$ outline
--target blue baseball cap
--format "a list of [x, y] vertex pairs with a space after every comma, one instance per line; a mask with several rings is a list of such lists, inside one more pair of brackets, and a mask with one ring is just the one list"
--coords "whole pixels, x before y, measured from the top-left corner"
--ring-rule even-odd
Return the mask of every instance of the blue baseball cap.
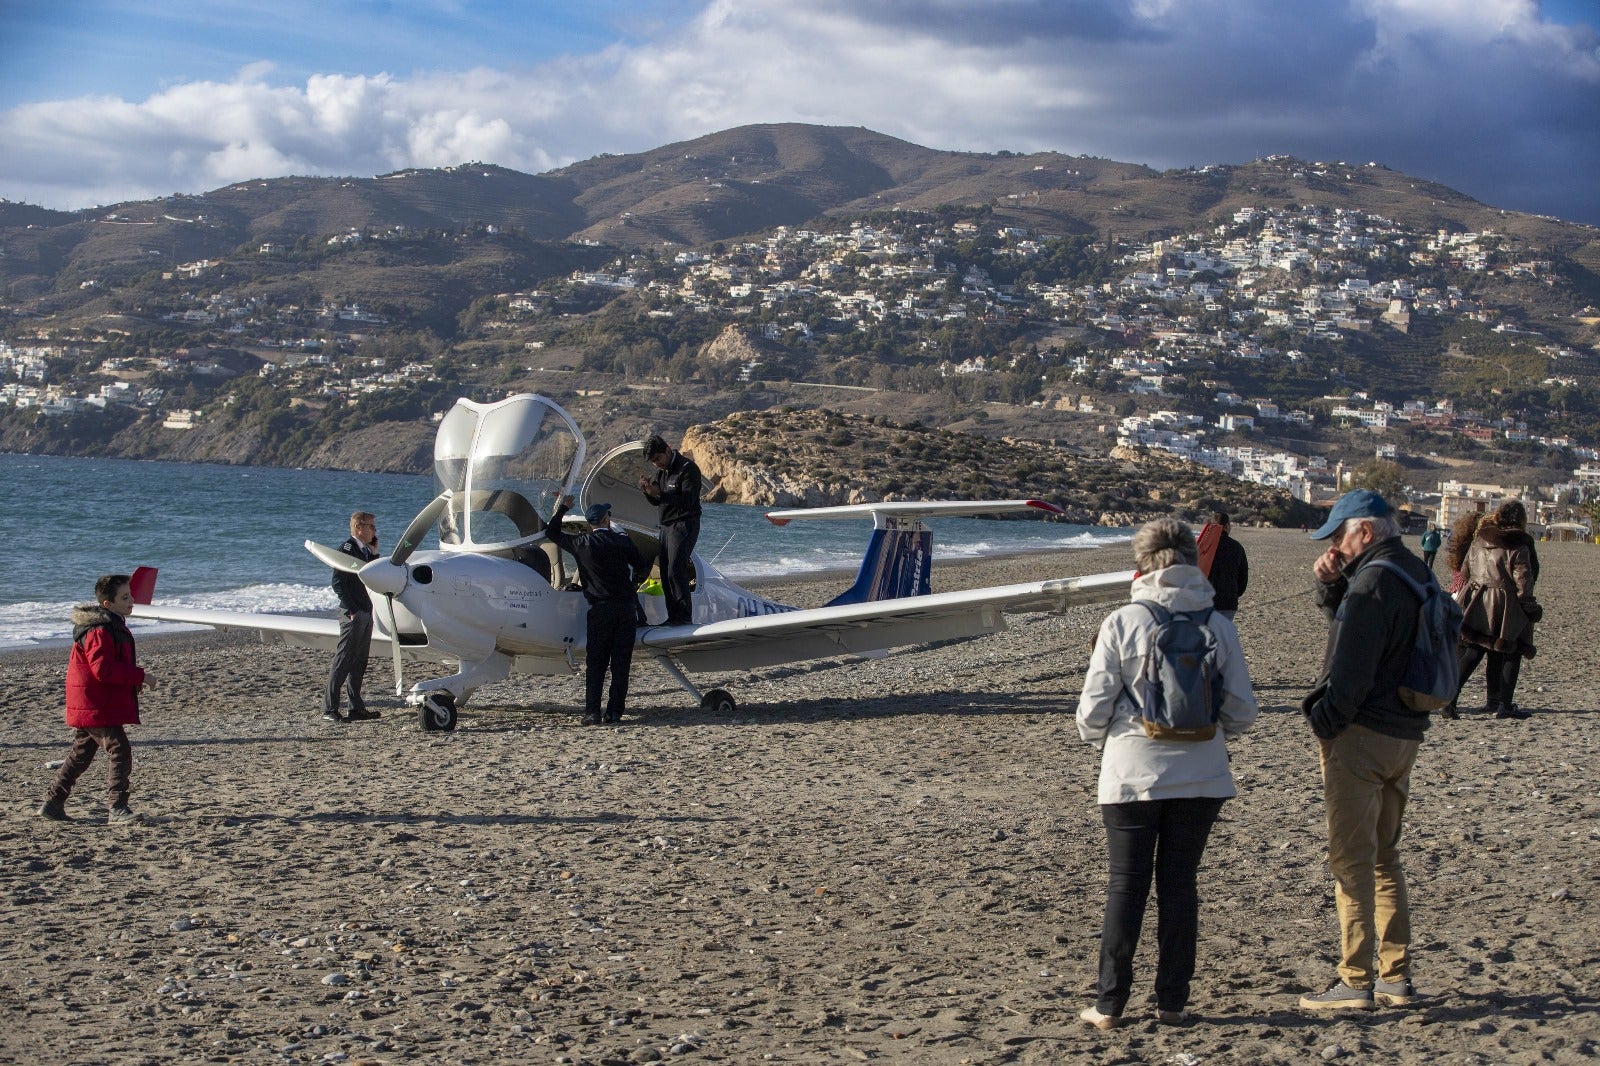
[[1309, 536], [1317, 541], [1332, 536], [1347, 519], [1384, 517], [1392, 514], [1392, 508], [1380, 494], [1368, 489], [1355, 489], [1340, 497], [1331, 510], [1327, 521]]
[[596, 503], [589, 506], [585, 512], [585, 520], [592, 525], [597, 524], [607, 518], [612, 508], [610, 503]]

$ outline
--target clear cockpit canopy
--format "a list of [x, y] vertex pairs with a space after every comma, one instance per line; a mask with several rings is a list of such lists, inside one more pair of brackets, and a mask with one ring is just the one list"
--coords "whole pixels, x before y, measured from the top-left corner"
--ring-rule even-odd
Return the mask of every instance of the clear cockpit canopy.
[[434, 472], [438, 490], [452, 493], [450, 505], [439, 521], [440, 543], [471, 550], [487, 551], [512, 548], [542, 538], [548, 518], [563, 491], [575, 484], [585, 458], [585, 441], [577, 425], [559, 405], [540, 395], [518, 395], [489, 405], [461, 399], [444, 417], [436, 434]]

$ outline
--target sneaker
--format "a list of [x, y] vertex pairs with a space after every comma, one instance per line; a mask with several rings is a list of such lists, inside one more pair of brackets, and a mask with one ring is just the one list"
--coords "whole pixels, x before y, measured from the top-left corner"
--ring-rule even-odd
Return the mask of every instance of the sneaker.
[[1187, 1008], [1174, 1011], [1157, 1010], [1157, 1020], [1164, 1024], [1183, 1024], [1194, 1020], [1195, 1016]]
[[1531, 713], [1522, 709], [1511, 703], [1500, 704], [1493, 717], [1499, 719], [1525, 720], [1531, 718]]
[[619, 724], [622, 720], [622, 716], [619, 714], [615, 714], [607, 713], [602, 716], [602, 722], [609, 724]]
[[347, 721], [370, 720], [381, 719], [381, 712], [362, 707], [362, 708], [352, 710], [347, 717]]
[[1411, 1004], [1418, 998], [1413, 985], [1409, 978], [1396, 982], [1376, 981], [1373, 990], [1374, 998], [1378, 1004], [1393, 1006], [1403, 1006]]
[[325, 710], [321, 717], [326, 721], [338, 723], [343, 723], [348, 720], [336, 710]]
[[1079, 1018], [1089, 1025], [1101, 1030], [1109, 1030], [1118, 1026], [1122, 1020], [1120, 1016], [1102, 1014], [1096, 1007], [1092, 1006], [1080, 1011]]
[[71, 817], [65, 812], [65, 799], [48, 799], [43, 803], [38, 812], [40, 817], [52, 821], [72, 821]]
[[585, 725], [597, 725], [601, 724], [601, 716], [585, 714], [580, 720], [580, 724]]
[[1304, 1009], [1313, 1010], [1346, 1009], [1371, 1010], [1375, 1005], [1373, 992], [1369, 989], [1356, 989], [1349, 986], [1342, 981], [1337, 981], [1321, 994], [1301, 996], [1299, 1006]]
[[129, 824], [141, 821], [140, 816], [134, 812], [125, 802], [111, 807], [108, 816], [108, 824]]

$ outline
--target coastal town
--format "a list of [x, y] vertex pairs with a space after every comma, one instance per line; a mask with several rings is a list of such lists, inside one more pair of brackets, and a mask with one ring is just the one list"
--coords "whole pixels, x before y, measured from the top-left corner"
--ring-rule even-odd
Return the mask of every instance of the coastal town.
[[[1153, 242], [1045, 233], [994, 222], [979, 212], [885, 212], [824, 227], [778, 227], [763, 236], [704, 247], [631, 252], [533, 287], [478, 299], [452, 341], [423, 337], [400, 309], [339, 300], [311, 306], [254, 293], [237, 279], [244, 259], [272, 260], [297, 253], [279, 242], [262, 242], [234, 257], [168, 265], [143, 281], [115, 325], [60, 327], [17, 315], [0, 347], [0, 405], [41, 417], [90, 414], [116, 406], [147, 412], [174, 434], [194, 428], [248, 376], [317, 411], [357, 405], [437, 379], [468, 343], [508, 364], [613, 374], [621, 384], [705, 378], [731, 384], [784, 378], [867, 391], [947, 391], [977, 409], [992, 403], [1082, 414], [1125, 447], [1165, 450], [1219, 473], [1283, 489], [1307, 502], [1334, 494], [1362, 449], [1374, 460], [1398, 462], [1411, 450], [1498, 450], [1555, 457], [1567, 474], [1540, 485], [1465, 484], [1445, 478], [1405, 486], [1416, 507], [1445, 520], [1443, 497], [1522, 496], [1548, 520], [1565, 517], [1600, 488], [1600, 448], [1560, 416], [1588, 395], [1597, 356], [1531, 329], [1500, 292], [1555, 288], [1561, 281], [1539, 249], [1494, 230], [1419, 232], [1374, 214], [1309, 205], [1241, 208], [1208, 228]], [[1417, 366], [1445, 364], [1497, 410], [1427, 387], [1427, 374], [1347, 357], [1379, 332]], [[393, 226], [321, 236], [315, 254], [332, 262], [365, 246], [414, 243], [421, 235]], [[589, 324], [597, 313], [629, 316], [640, 343], [621, 345]], [[1288, 178], [1336, 178], [1350, 166], [1284, 161]], [[1349, 443], [1343, 462], [1293, 442], [1331, 436]], [[706, 340], [673, 353], [658, 339], [669, 330]], [[443, 236], [452, 240], [494, 239], [494, 226]], [[1571, 317], [1600, 321], [1600, 310], [1584, 305]], [[79, 284], [91, 294], [103, 280], [85, 277]], [[577, 348], [564, 364], [549, 356]], [[1356, 379], [1360, 367], [1382, 380]]]

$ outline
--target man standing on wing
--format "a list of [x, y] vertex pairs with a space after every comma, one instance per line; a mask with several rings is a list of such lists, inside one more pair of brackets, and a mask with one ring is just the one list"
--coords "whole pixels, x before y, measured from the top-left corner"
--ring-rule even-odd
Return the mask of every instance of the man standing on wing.
[[672, 450], [660, 435], [653, 435], [644, 442], [645, 458], [658, 469], [653, 479], [640, 477], [638, 485], [650, 503], [660, 508], [658, 565], [667, 607], [666, 625], [689, 625], [693, 623], [690, 573], [691, 557], [700, 532], [702, 475], [694, 461], [678, 451]]
[[1331, 621], [1322, 677], [1300, 705], [1319, 743], [1327, 821], [1329, 866], [1333, 874], [1341, 937], [1338, 978], [1327, 991], [1299, 998], [1303, 1009], [1372, 1009], [1376, 1002], [1402, 1006], [1414, 1000], [1410, 953], [1412, 939], [1406, 884], [1398, 849], [1412, 768], [1429, 719], [1403, 706], [1398, 691], [1414, 646], [1420, 603], [1401, 577], [1375, 562], [1393, 562], [1419, 583], [1426, 583], [1430, 572], [1404, 545], [1390, 505], [1376, 492], [1357, 488], [1341, 497], [1312, 539], [1329, 541], [1329, 548], [1314, 563], [1319, 605]]

